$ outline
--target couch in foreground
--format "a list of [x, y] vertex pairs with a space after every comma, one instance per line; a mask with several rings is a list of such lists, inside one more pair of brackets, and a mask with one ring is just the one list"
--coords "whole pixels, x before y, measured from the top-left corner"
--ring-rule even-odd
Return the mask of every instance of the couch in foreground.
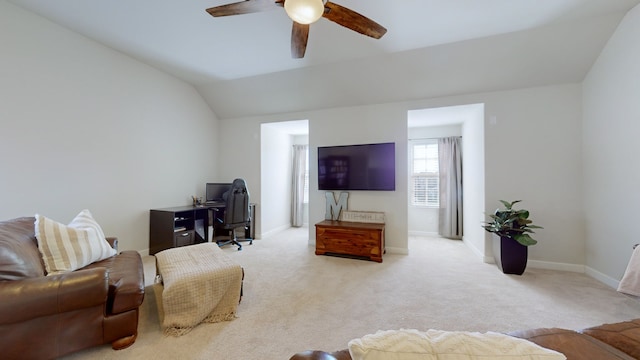
[[[555, 328], [544, 328], [518, 331], [509, 333], [510, 337], [525, 339], [547, 349], [554, 350], [563, 354], [569, 360], [606, 360], [610, 359], [627, 360], [640, 359], [640, 319], [610, 324], [605, 324], [577, 331]], [[307, 351], [296, 354], [289, 360], [353, 360], [348, 349], [333, 352], [317, 351]], [[395, 354], [393, 359], [402, 359], [401, 354]]]
[[[139, 308], [144, 298], [144, 273], [140, 255], [134, 251], [124, 251], [118, 254], [112, 249], [108, 257], [76, 270], [47, 276], [45, 264], [38, 249], [34, 226], [34, 216], [0, 222], [0, 335], [1, 358], [6, 359], [51, 359], [92, 346], [110, 343], [114, 349], [124, 348], [134, 343], [137, 335]], [[105, 238], [112, 247], [116, 248], [118, 241], [114, 238]]]

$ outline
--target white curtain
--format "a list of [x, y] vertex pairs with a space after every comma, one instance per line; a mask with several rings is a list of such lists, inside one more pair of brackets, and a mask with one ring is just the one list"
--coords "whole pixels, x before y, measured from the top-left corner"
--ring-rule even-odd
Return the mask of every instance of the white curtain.
[[439, 169], [439, 184], [440, 194], [439, 201], [440, 205], [439, 212], [439, 234], [444, 237], [454, 239], [462, 239], [463, 232], [462, 223], [463, 204], [462, 183], [462, 170], [461, 137], [450, 137], [438, 139]]
[[292, 188], [292, 212], [291, 210], [292, 218], [292, 226], [299, 227], [303, 225], [303, 216], [305, 177], [308, 145], [293, 145]]

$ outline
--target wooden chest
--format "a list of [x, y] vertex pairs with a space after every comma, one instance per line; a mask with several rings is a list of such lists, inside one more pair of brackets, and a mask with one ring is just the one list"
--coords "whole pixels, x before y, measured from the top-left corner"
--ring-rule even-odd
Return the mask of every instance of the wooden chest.
[[325, 220], [316, 224], [316, 255], [331, 254], [346, 255], [367, 258], [373, 261], [382, 262], [382, 256], [385, 251], [384, 232], [385, 225], [376, 223], [368, 223], [336, 221]]

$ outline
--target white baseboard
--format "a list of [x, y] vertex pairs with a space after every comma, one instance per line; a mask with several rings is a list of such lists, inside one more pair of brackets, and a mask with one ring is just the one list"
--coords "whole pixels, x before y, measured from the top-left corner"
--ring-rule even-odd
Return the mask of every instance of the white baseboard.
[[597, 280], [617, 290], [620, 281], [610, 277], [590, 267], [586, 266], [585, 269], [585, 274], [596, 279]]
[[528, 260], [527, 264], [531, 267], [541, 269], [554, 270], [574, 272], [581, 273], [585, 273], [585, 266], [578, 264], [562, 263], [552, 262], [533, 260]]
[[[527, 266], [532, 268], [573, 272], [582, 273], [593, 278], [614, 289], [617, 289], [620, 281], [610, 277], [588, 266], [577, 264], [561, 263], [533, 260], [528, 260]], [[495, 264], [495, 259], [490, 256], [484, 256], [482, 260], [486, 263]]]
[[495, 264], [495, 259], [493, 257], [487, 256], [481, 256], [484, 263], [491, 264]]
[[[275, 234], [290, 228], [292, 226], [288, 225], [282, 225], [266, 232], [262, 233], [259, 238], [267, 238]], [[256, 233], [256, 238], [258, 238], [258, 236]]]
[[385, 247], [385, 249], [387, 254], [391, 254], [408, 255], [408, 249], [404, 248], [389, 247]]
[[[529, 259], [527, 262], [527, 267], [541, 269], [562, 271], [566, 271], [580, 273], [585, 273], [585, 265], [576, 264], [562, 263], [532, 260]], [[491, 264], [495, 264], [495, 259], [491, 256], [483, 256], [483, 262]]]
[[488, 259], [480, 250], [475, 247], [470, 243], [469, 242], [464, 240], [464, 235], [462, 240], [465, 245], [477, 256], [481, 258], [482, 258], [483, 262], [488, 263], [493, 263], [493, 258], [491, 257], [489, 262]]
[[434, 232], [418, 231], [408, 231], [408, 235], [411, 236], [420, 236], [439, 237], [439, 236], [438, 232]]

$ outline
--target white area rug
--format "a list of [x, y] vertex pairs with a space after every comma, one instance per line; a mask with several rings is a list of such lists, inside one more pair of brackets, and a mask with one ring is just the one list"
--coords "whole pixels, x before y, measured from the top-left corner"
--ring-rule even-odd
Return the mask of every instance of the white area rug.
[[218, 359], [223, 360], [288, 359], [294, 353], [308, 349], [337, 350], [346, 348], [349, 340], [382, 330], [406, 328], [447, 330], [508, 332], [513, 330], [540, 327], [557, 327], [576, 329], [640, 317], [640, 302], [583, 274], [528, 268], [523, 276], [503, 275], [494, 264], [485, 264], [460, 241], [432, 238], [410, 238], [410, 255], [385, 254], [383, 263], [315, 255], [313, 248], [308, 246], [308, 228], [288, 230], [245, 246], [238, 252], [234, 246], [223, 247], [224, 251], [244, 268], [245, 274], [243, 298], [234, 321], [200, 325], [188, 334], [178, 338], [164, 336], [160, 326], [153, 292], [149, 286], [142, 306], [138, 340], [130, 348], [114, 352], [108, 344], [71, 355], [68, 359]]

